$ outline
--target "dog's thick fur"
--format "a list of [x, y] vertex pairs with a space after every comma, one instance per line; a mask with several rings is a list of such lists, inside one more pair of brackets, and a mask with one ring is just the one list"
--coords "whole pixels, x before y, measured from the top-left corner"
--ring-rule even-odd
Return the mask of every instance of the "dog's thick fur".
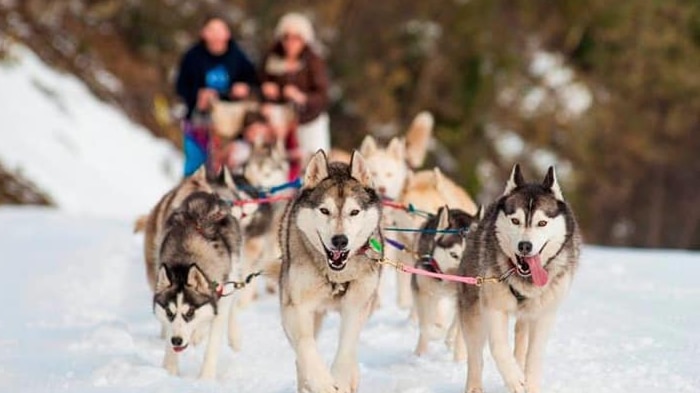
[[[526, 183], [517, 164], [513, 170], [503, 195], [490, 205], [475, 230], [468, 234], [466, 248], [459, 271], [464, 276], [500, 277], [508, 272], [512, 272], [504, 281], [486, 283], [481, 287], [461, 285], [458, 296], [459, 311], [468, 355], [468, 374], [465, 391], [469, 393], [482, 392], [483, 347], [488, 339], [491, 353], [509, 391], [516, 393], [539, 393], [542, 370], [542, 360], [548, 335], [558, 307], [568, 291], [578, 264], [580, 240], [578, 228], [572, 211], [564, 200], [553, 168], [549, 169], [543, 183]], [[508, 343], [508, 324], [509, 314], [516, 318], [514, 355], [510, 350]]]
[[[160, 250], [166, 223], [168, 218], [182, 203], [186, 198], [196, 192], [203, 192], [212, 193], [227, 201], [234, 201], [249, 196], [236, 189], [233, 179], [225, 167], [217, 176], [208, 173], [206, 167], [202, 165], [194, 174], [187, 178], [163, 196], [145, 219], [144, 248], [144, 258], [147, 281], [151, 290], [155, 290], [157, 274], [160, 263]], [[256, 226], [259, 206], [252, 204], [241, 206], [234, 206], [230, 208], [232, 216], [237, 219], [242, 230], [249, 231]], [[240, 335], [236, 320], [236, 312], [230, 312], [229, 319], [228, 341], [231, 347], [236, 351], [240, 346]], [[237, 263], [236, 273], [240, 274], [241, 266]]]
[[167, 339], [163, 364], [168, 372], [178, 375], [178, 353], [197, 341], [197, 335], [208, 329], [209, 337], [204, 361], [200, 374], [201, 378], [215, 378], [218, 352], [229, 307], [228, 298], [219, 298], [217, 287], [230, 279], [233, 265], [238, 264], [241, 245], [241, 234], [237, 220], [231, 216], [229, 206], [217, 196], [206, 192], [197, 191], [189, 195], [168, 217], [162, 228], [162, 238], [157, 247], [158, 272], [154, 287], [154, 312], [164, 327]]
[[[250, 271], [265, 270], [266, 290], [271, 293], [276, 292], [279, 279], [280, 263], [279, 255], [281, 254], [279, 247], [278, 230], [284, 210], [286, 204], [278, 202], [270, 205], [270, 214], [265, 218], [269, 228], [261, 236], [251, 237], [246, 239], [245, 255], [251, 257], [246, 259]], [[243, 174], [246, 180], [253, 186], [259, 188], [268, 188], [280, 185], [287, 182], [290, 166], [286, 155], [284, 146], [281, 142], [271, 145], [267, 144], [255, 143], [249, 161], [245, 164]], [[240, 304], [244, 306], [253, 298], [255, 286], [252, 286], [249, 292], [244, 292]], [[293, 190], [275, 193], [276, 196], [284, 195], [293, 192]]]
[[[381, 200], [373, 187], [371, 176], [362, 156], [355, 151], [349, 165], [342, 163], [328, 163], [324, 152], [319, 151], [312, 158], [306, 170], [302, 190], [286, 209], [280, 232], [281, 246], [283, 255], [280, 282], [280, 297], [282, 321], [285, 332], [296, 354], [298, 391], [307, 390], [314, 393], [353, 392], [357, 390], [359, 379], [357, 348], [360, 331], [369, 315], [376, 297], [380, 274], [379, 265], [368, 257], [366, 249], [370, 236], [380, 241]], [[332, 309], [339, 310], [341, 317], [340, 339], [337, 353], [330, 371], [318, 351], [315, 339], [325, 313]]]
[[[413, 288], [414, 306], [419, 323], [420, 335], [415, 351], [418, 356], [425, 354], [428, 348], [429, 341], [433, 339], [444, 338], [448, 346], [453, 350], [455, 360], [464, 360], [465, 350], [456, 313], [457, 283], [413, 274], [411, 283]], [[454, 275], [457, 271], [465, 248], [465, 234], [477, 223], [477, 217], [470, 215], [459, 209], [450, 209], [446, 206], [439, 209], [436, 215], [427, 220], [421, 228], [429, 230], [446, 230], [465, 231], [461, 233], [440, 233], [426, 232], [419, 235], [417, 241], [415, 266], [424, 270]]]
[[[473, 216], [477, 213], [477, 206], [469, 195], [446, 176], [437, 167], [430, 170], [426, 170], [415, 172], [409, 172], [404, 188], [398, 200], [405, 205], [412, 204], [415, 208], [435, 215], [440, 207], [447, 205], [452, 208], [459, 209]], [[410, 276], [399, 272], [397, 279], [397, 300], [399, 307], [407, 309], [412, 306], [412, 298], [410, 281]], [[395, 220], [394, 225], [403, 228], [416, 228], [421, 226], [426, 219], [422, 216], [394, 210], [392, 216]], [[399, 232], [394, 234], [388, 235], [404, 244], [414, 244], [417, 237], [414, 233]], [[409, 256], [403, 253], [397, 253], [396, 257], [401, 263], [410, 264], [414, 262]]]

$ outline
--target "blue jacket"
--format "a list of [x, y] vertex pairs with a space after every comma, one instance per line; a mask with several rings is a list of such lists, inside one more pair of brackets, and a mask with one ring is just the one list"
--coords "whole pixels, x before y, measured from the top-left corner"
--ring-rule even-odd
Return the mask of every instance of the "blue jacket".
[[177, 94], [184, 100], [187, 106], [187, 118], [189, 118], [196, 106], [198, 90], [207, 87], [217, 90], [221, 99], [227, 100], [232, 85], [237, 82], [245, 82], [253, 88], [257, 88], [259, 84], [254, 66], [234, 41], [232, 40], [226, 53], [218, 56], [211, 54], [206, 48], [205, 44], [201, 41], [188, 50], [182, 58], [176, 83]]

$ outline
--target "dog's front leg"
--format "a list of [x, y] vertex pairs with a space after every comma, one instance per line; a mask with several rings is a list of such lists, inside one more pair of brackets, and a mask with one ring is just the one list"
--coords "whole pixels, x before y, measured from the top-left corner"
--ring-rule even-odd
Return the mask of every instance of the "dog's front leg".
[[528, 339], [530, 322], [522, 319], [518, 319], [515, 324], [515, 334], [514, 355], [519, 366], [523, 370], [525, 369], [525, 365], [528, 348]]
[[529, 347], [527, 353], [525, 372], [526, 376], [527, 388], [528, 393], [540, 393], [540, 384], [542, 372], [542, 362], [548, 336], [555, 318], [555, 312], [551, 311], [542, 315], [536, 320], [530, 322], [529, 341]]
[[502, 310], [483, 310], [488, 325], [490, 350], [507, 387], [511, 393], [525, 393], [525, 380], [524, 375], [509, 348], [508, 341], [508, 314]]
[[230, 302], [227, 331], [228, 343], [231, 349], [236, 352], [240, 351], [241, 343], [241, 335], [237, 317], [238, 306], [235, 300]]
[[216, 376], [217, 366], [219, 350], [222, 344], [222, 339], [224, 327], [224, 322], [227, 320], [229, 312], [231, 297], [224, 297], [219, 300], [217, 307], [218, 312], [212, 321], [211, 324], [208, 341], [200, 374], [200, 379], [214, 379]]
[[334, 380], [317, 349], [314, 333], [315, 310], [310, 307], [304, 307], [292, 304], [282, 305], [282, 321], [284, 329], [297, 357], [296, 361], [297, 371], [297, 385], [300, 393], [306, 388], [313, 393], [334, 393], [338, 391]]
[[169, 342], [165, 344], [165, 349], [163, 362], [163, 366], [168, 373], [175, 376], [179, 374], [179, 362], [178, 355], [173, 349]]
[[358, 299], [357, 304], [351, 297], [355, 294], [348, 294], [341, 307], [341, 319], [340, 336], [338, 348], [332, 368], [332, 373], [336, 380], [339, 393], [345, 393], [356, 392], [359, 384], [359, 370], [357, 356], [357, 349], [360, 332], [368, 317], [371, 311], [373, 301], [372, 297], [365, 299]]

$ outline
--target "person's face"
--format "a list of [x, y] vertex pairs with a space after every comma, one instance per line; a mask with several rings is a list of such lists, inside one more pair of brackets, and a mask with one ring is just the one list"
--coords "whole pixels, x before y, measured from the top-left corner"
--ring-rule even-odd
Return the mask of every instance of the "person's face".
[[297, 33], [293, 31], [287, 31], [282, 37], [282, 43], [284, 47], [287, 56], [293, 58], [298, 58], [305, 47], [305, 43], [302, 37]]
[[212, 19], [202, 29], [201, 35], [209, 52], [215, 55], [220, 55], [226, 52], [231, 35], [230, 29], [228, 27], [225, 22], [219, 19]]
[[273, 135], [272, 131], [268, 125], [264, 123], [260, 122], [255, 122], [247, 127], [245, 131], [245, 137], [248, 142], [253, 143], [257, 141], [268, 142], [273, 139]]

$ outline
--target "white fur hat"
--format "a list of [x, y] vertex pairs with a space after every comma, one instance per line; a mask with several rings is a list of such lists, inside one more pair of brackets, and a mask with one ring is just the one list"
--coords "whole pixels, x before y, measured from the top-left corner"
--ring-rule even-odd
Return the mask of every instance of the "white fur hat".
[[275, 30], [275, 37], [279, 39], [286, 34], [290, 33], [299, 35], [305, 43], [309, 44], [313, 43], [315, 37], [312, 25], [309, 19], [301, 13], [287, 13], [279, 21]]

